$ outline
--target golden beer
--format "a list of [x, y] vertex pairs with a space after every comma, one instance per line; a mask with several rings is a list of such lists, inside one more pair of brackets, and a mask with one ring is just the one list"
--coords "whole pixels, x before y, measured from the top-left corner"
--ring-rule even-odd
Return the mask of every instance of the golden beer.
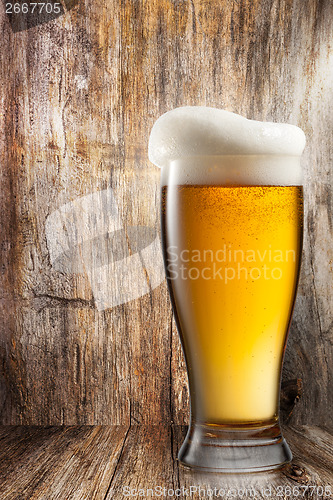
[[268, 185], [227, 185], [171, 184], [162, 187], [162, 225], [164, 258], [170, 294], [186, 360], [190, 386], [192, 417], [195, 422], [225, 426], [229, 428], [274, 425], [278, 418], [278, 402], [282, 362], [290, 320], [295, 298], [299, 272], [302, 243], [303, 199], [302, 187], [297, 185], [276, 186]]
[[249, 472], [275, 469], [291, 461], [292, 454], [282, 434], [279, 422], [279, 394], [283, 356], [295, 299], [301, 258], [303, 207], [303, 173], [300, 159], [306, 142], [303, 130], [289, 124], [254, 121], [225, 110], [199, 106], [185, 106], [168, 111], [155, 122], [150, 135], [148, 149], [149, 159], [161, 169], [162, 205], [162, 237], [164, 261], [172, 306], [186, 361], [190, 392], [191, 412], [189, 430], [178, 454], [179, 461], [186, 466], [221, 472]]

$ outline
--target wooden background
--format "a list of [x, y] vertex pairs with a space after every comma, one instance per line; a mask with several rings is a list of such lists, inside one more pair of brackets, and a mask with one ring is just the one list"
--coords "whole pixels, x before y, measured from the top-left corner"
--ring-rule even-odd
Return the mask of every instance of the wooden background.
[[[147, 226], [159, 232], [159, 171], [147, 160], [147, 143], [151, 127], [159, 114], [181, 105], [209, 105], [233, 111], [253, 119], [283, 121], [300, 126], [306, 133], [307, 145], [304, 157], [306, 212], [303, 264], [298, 297], [285, 358], [283, 404], [285, 418], [292, 424], [331, 425], [333, 382], [332, 328], [333, 324], [332, 170], [333, 62], [332, 36], [333, 8], [331, 0], [81, 0], [73, 9], [53, 21], [25, 30], [13, 33], [2, 2], [0, 6], [1, 170], [0, 210], [1, 226], [0, 420], [2, 424], [123, 424], [171, 422], [180, 424], [188, 422], [188, 394], [184, 364], [168, 298], [165, 280], [143, 297], [114, 307], [98, 311], [87, 272], [52, 267], [45, 225], [48, 216], [68, 202], [111, 187], [116, 193], [123, 226]], [[143, 270], [138, 268], [138, 280]]]

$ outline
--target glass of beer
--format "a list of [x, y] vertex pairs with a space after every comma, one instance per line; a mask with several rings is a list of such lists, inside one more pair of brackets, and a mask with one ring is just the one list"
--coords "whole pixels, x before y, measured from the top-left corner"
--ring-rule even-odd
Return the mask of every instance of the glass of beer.
[[239, 472], [271, 470], [291, 461], [291, 452], [282, 435], [279, 423], [279, 398], [282, 363], [295, 300], [300, 267], [303, 227], [303, 198], [300, 156], [236, 154], [232, 155], [198, 156], [175, 159], [162, 168], [162, 238], [165, 268], [173, 310], [185, 357], [189, 383], [191, 407], [191, 419], [188, 433], [179, 453], [179, 461], [185, 465], [214, 471]]

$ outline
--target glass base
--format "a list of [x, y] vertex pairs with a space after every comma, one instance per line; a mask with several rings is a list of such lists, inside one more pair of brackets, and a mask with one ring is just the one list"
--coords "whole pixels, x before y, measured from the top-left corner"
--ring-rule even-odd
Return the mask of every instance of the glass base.
[[270, 426], [253, 428], [232, 428], [224, 426], [192, 423], [178, 455], [179, 461], [185, 466], [213, 472], [239, 473], [248, 472], [258, 472], [276, 469], [281, 467], [292, 460], [292, 455], [288, 445], [283, 437], [278, 423]]

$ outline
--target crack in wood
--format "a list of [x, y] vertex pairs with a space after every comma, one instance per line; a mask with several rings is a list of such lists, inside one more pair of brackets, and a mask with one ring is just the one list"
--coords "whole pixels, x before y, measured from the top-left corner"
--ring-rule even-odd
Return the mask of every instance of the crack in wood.
[[110, 492], [111, 490], [112, 484], [116, 475], [117, 470], [119, 465], [122, 458], [123, 451], [131, 428], [131, 425], [129, 425], [126, 432], [122, 445], [115, 467], [106, 492], [104, 497], [103, 500], [107, 500]]

